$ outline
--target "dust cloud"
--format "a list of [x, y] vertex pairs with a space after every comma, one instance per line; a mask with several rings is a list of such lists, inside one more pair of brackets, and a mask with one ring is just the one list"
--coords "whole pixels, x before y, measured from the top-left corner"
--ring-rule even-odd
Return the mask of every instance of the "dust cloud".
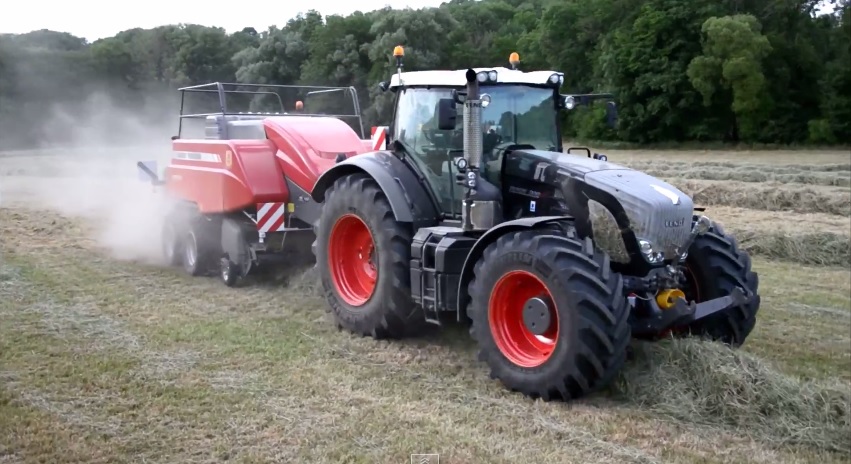
[[81, 105], [55, 107], [43, 121], [39, 130], [43, 136], [38, 147], [28, 150], [0, 153], [0, 207], [9, 206], [52, 209], [67, 216], [90, 220], [95, 226], [94, 240], [117, 258], [161, 265], [160, 234], [164, 213], [168, 204], [162, 191], [155, 190], [153, 186], [138, 176], [136, 161], [156, 161], [158, 174], [169, 160], [171, 149], [170, 137], [177, 131], [177, 105], [167, 99], [158, 98], [136, 108], [128, 108], [104, 94], [93, 94]]

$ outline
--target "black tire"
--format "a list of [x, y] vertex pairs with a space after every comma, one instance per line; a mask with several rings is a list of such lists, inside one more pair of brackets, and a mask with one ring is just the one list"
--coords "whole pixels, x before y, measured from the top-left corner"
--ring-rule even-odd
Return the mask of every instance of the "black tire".
[[165, 261], [168, 266], [181, 266], [183, 254], [181, 235], [178, 228], [169, 216], [163, 224], [161, 236], [162, 253]]
[[[621, 275], [611, 271], [609, 256], [594, 247], [592, 241], [579, 239], [573, 228], [567, 228], [566, 235], [552, 235], [553, 231], [531, 230], [508, 233], [487, 247], [481, 259], [476, 263], [473, 280], [469, 284], [470, 301], [466, 311], [472, 322], [471, 334], [479, 346], [479, 360], [489, 364], [491, 378], [499, 379], [507, 388], [533, 398], [570, 400], [592, 393], [609, 384], [624, 364], [631, 335], [628, 306], [623, 292]], [[524, 366], [512, 360], [499, 348], [489, 322], [492, 315], [496, 316], [500, 299], [490, 304], [491, 294], [498, 292], [497, 282], [514, 270], [533, 274], [549, 293], [555, 304], [559, 328], [552, 354], [540, 366]]]
[[732, 236], [727, 235], [719, 224], [714, 224], [707, 233], [698, 237], [689, 249], [689, 253], [686, 259], [686, 269], [687, 284], [684, 291], [688, 300], [700, 302], [728, 295], [738, 286], [747, 291], [753, 292], [753, 299], [747, 304], [714, 314], [675, 331], [681, 334], [689, 334], [725, 343], [734, 347], [741, 346], [755, 327], [756, 319], [760, 304], [758, 292], [759, 281], [758, 276], [751, 268], [751, 258], [746, 252], [738, 248], [737, 240]]
[[[375, 181], [365, 174], [352, 174], [338, 179], [328, 190], [317, 229], [314, 249], [324, 295], [339, 327], [358, 334], [375, 338], [397, 338], [418, 334], [425, 324], [425, 318], [421, 308], [413, 303], [411, 296], [410, 273], [410, 250], [412, 239], [412, 233], [410, 224], [396, 222], [388, 199]], [[334, 235], [333, 240], [345, 239], [345, 246], [337, 249], [332, 241], [332, 233], [342, 222], [363, 224], [358, 231], [368, 231], [371, 242], [373, 260], [369, 261], [375, 269], [375, 282], [369, 297], [363, 298], [368, 292], [362, 290], [358, 301], [348, 292], [338, 290], [338, 284], [344, 287], [339, 276], [346, 272], [341, 264], [331, 265], [330, 256], [344, 253], [343, 248], [354, 249], [355, 235], [342, 236]]]
[[205, 223], [200, 219], [193, 222], [184, 236], [182, 247], [182, 264], [185, 271], [190, 275], [195, 276], [199, 276], [207, 274], [210, 270], [214, 259], [219, 257], [215, 252], [211, 242], [210, 237], [206, 230]]
[[222, 279], [224, 284], [229, 287], [234, 287], [239, 281], [241, 277], [241, 270], [238, 264], [234, 263], [227, 257], [222, 257], [220, 260], [220, 276]]

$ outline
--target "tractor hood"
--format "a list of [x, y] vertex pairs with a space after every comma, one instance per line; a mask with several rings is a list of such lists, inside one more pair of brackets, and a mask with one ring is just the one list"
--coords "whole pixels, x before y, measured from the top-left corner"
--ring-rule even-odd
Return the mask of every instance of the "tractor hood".
[[654, 253], [662, 253], [667, 260], [683, 252], [682, 247], [686, 246], [691, 229], [694, 206], [692, 199], [673, 185], [639, 171], [607, 161], [602, 161], [584, 156], [537, 150], [516, 150], [507, 156], [505, 168], [508, 175], [522, 177], [553, 186], [563, 199], [570, 213], [580, 222], [586, 223], [586, 232], [597, 240], [598, 225], [594, 223], [595, 209], [604, 208], [617, 224], [628, 250], [637, 251], [639, 241], [648, 241]]

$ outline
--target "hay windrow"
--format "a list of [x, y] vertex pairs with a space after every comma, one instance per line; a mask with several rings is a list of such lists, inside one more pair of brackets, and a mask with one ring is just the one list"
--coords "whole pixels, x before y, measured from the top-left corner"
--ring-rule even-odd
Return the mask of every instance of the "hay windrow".
[[693, 198], [696, 205], [723, 205], [771, 211], [793, 211], [803, 213], [823, 213], [851, 217], [851, 189], [767, 183], [761, 184], [738, 182], [695, 180], [678, 178], [663, 179], [675, 186]]
[[851, 236], [836, 234], [829, 232], [820, 232], [797, 234], [791, 234], [780, 231], [732, 230], [738, 240], [740, 247], [752, 255], [810, 265], [835, 266], [851, 267]]
[[641, 170], [650, 175], [657, 177], [665, 177], [674, 176], [692, 179], [747, 182], [751, 183], [774, 182], [784, 184], [804, 184], [830, 186], [847, 187], [851, 186], [851, 176], [846, 172], [836, 173], [830, 172], [802, 171], [786, 173], [780, 173], [756, 168], [748, 169], [741, 168], [737, 169], [731, 169], [704, 167], [690, 167], [679, 169], [649, 167]]
[[744, 351], [731, 349], [725, 345], [693, 339], [676, 339], [653, 343], [636, 343], [636, 360], [627, 364], [613, 387], [614, 393], [629, 402], [684, 422], [729, 428], [774, 446], [801, 445], [824, 451], [846, 453], [851, 452], [851, 388], [837, 380], [811, 381], [789, 376]]
[[741, 171], [750, 171], [757, 170], [777, 174], [793, 174], [801, 172], [809, 172], [834, 173], [847, 176], [851, 173], [851, 164], [842, 163], [824, 164], [778, 164], [725, 162], [700, 162], [661, 160], [634, 160], [621, 163], [636, 169], [680, 170], [692, 168], [717, 170], [722, 169]]

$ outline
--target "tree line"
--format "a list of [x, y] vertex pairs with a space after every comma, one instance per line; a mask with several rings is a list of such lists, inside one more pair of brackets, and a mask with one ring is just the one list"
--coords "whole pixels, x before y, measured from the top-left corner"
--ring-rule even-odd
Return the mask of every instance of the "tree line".
[[249, 26], [230, 35], [223, 28], [186, 24], [127, 30], [92, 43], [67, 33], [43, 30], [17, 35], [0, 35], [0, 145], [36, 143], [46, 130], [39, 125], [45, 112], [59, 104], [69, 108], [96, 92], [108, 94], [117, 104], [132, 108], [156, 108], [158, 118], [176, 116], [175, 87], [218, 81], [246, 83], [356, 86], [366, 125], [389, 122], [389, 97], [376, 87], [394, 71], [392, 49], [400, 43], [405, 47], [405, 70], [506, 66], [510, 52], [519, 52], [523, 69], [552, 69], [566, 73], [562, 93], [610, 92], [615, 95], [620, 113], [616, 129], [606, 126], [603, 106], [565, 114], [565, 136], [578, 139], [622, 141], [640, 144], [691, 142], [728, 142], [774, 144], [851, 144], [851, 25], [848, 0], [833, 0], [833, 14], [815, 14], [820, 0], [452, 0], [436, 8], [397, 10], [388, 8], [327, 18], [312, 10], [262, 32]]

